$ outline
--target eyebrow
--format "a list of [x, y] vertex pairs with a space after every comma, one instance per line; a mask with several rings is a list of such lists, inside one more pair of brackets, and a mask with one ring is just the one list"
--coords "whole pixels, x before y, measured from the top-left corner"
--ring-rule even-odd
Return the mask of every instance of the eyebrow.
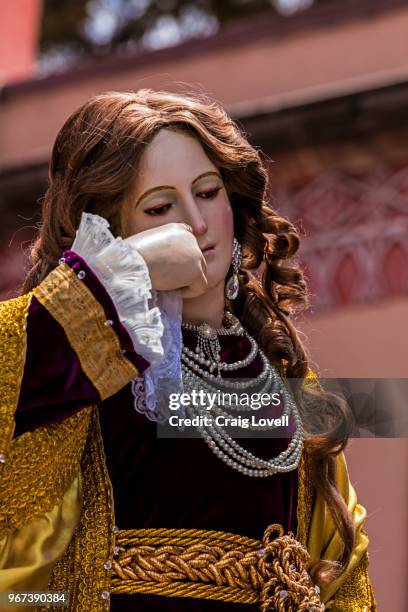
[[[134, 207], [138, 206], [141, 201], [147, 196], [157, 191], [166, 190], [175, 190], [175, 187], [167, 185], [161, 185], [163, 186], [158, 186], [147, 190], [138, 198]], [[217, 172], [213, 171], [209, 171], [202, 174], [195, 178], [192, 184], [194, 185], [195, 183], [206, 176], [213, 175], [218, 176], [222, 180], [221, 175]]]

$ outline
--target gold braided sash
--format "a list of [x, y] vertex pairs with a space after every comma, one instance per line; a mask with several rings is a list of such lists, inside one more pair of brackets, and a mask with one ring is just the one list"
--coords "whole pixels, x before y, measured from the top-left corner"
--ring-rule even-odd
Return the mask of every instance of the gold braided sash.
[[112, 565], [111, 593], [124, 594], [140, 593], [219, 600], [234, 603], [259, 604], [261, 612], [273, 610], [281, 611], [314, 612], [326, 609], [320, 600], [318, 587], [314, 587], [306, 568], [309, 560], [309, 555], [305, 547], [289, 532], [286, 536], [281, 525], [273, 524], [265, 530], [262, 541], [226, 532], [189, 529], [143, 529], [119, 531], [116, 542], [116, 555]]

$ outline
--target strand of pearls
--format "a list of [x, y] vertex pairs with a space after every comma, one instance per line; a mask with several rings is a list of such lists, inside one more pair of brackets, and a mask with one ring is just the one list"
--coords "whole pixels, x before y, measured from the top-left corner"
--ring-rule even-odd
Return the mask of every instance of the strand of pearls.
[[[194, 352], [187, 348], [189, 347], [184, 347], [184, 358], [189, 357], [190, 359], [208, 367], [211, 374], [217, 368], [217, 377], [220, 378], [220, 369], [234, 369], [244, 366], [233, 364], [231, 368], [231, 364], [221, 363], [220, 358], [221, 347], [219, 340], [219, 336], [226, 335], [244, 335], [245, 331], [240, 322], [232, 313], [226, 311], [222, 321], [228, 323], [228, 327], [214, 328], [208, 324], [204, 323], [197, 325], [190, 323], [183, 323], [182, 328], [194, 331], [197, 335], [197, 344]], [[257, 351], [252, 351], [252, 359]]]
[[[295, 432], [287, 448], [276, 457], [266, 460], [258, 457], [240, 445], [220, 426], [215, 424], [197, 428], [199, 432], [213, 452], [230, 467], [248, 476], [261, 477], [270, 476], [278, 472], [287, 472], [296, 468], [300, 459], [303, 446], [303, 429], [300, 417], [295, 402], [283, 384], [281, 394], [284, 395], [285, 413], [294, 418], [295, 424]], [[190, 406], [188, 412], [191, 417], [199, 414], [195, 406]], [[274, 429], [274, 426], [266, 426], [261, 429], [265, 431]], [[190, 389], [196, 388], [198, 384], [194, 384]]]
[[[256, 356], [258, 349], [257, 345], [254, 339], [249, 336], [248, 337], [251, 343], [251, 347], [250, 351], [247, 356], [243, 359], [233, 363], [221, 362], [217, 363], [217, 370], [230, 371], [237, 370], [250, 364]], [[183, 349], [184, 355], [190, 358], [190, 360], [204, 366], [211, 367], [211, 360], [205, 358], [204, 352], [198, 352], [197, 349], [194, 351], [185, 346]]]
[[[214, 387], [205, 380], [193, 374], [186, 366], [182, 365], [183, 379], [187, 381], [191, 381], [192, 387], [199, 385], [203, 390], [212, 393], [214, 392]], [[251, 379], [250, 382], [253, 386], [252, 391], [257, 393], [260, 395], [273, 393], [275, 388], [274, 383], [276, 380], [273, 375], [272, 369], [270, 366], [269, 368], [267, 380], [264, 386], [260, 390], [256, 383], [260, 381], [257, 379]], [[227, 406], [229, 410], [235, 410], [245, 412], [253, 412], [254, 408], [251, 406], [243, 405], [242, 403], [229, 401]], [[290, 404], [286, 402], [283, 412], [281, 416], [289, 416], [290, 410]], [[219, 405], [214, 409], [224, 416], [228, 416]], [[234, 378], [230, 381], [234, 388]], [[282, 382], [279, 377], [280, 386]], [[217, 389], [218, 390], [221, 385], [219, 385]], [[233, 395], [231, 392], [229, 395]], [[238, 400], [238, 394], [236, 394]]]
[[186, 322], [181, 323], [183, 328], [194, 331], [199, 334], [203, 334], [212, 337], [215, 335], [243, 335], [245, 331], [238, 318], [229, 311], [225, 311], [223, 319], [228, 324], [228, 328], [223, 325], [219, 328], [214, 328], [207, 323], [203, 323], [198, 325]]
[[[194, 329], [200, 337], [204, 329], [212, 341], [211, 350], [205, 347], [210, 355], [206, 357], [203, 350], [203, 344], [198, 341], [196, 352], [183, 345], [182, 351], [182, 372], [184, 389], [188, 392], [200, 388], [213, 393], [221, 388], [248, 389], [258, 393], [270, 392], [272, 388], [278, 388], [284, 406], [282, 416], [294, 417], [295, 431], [286, 449], [276, 456], [269, 459], [258, 457], [237, 443], [220, 425], [214, 424], [196, 427], [213, 453], [231, 468], [245, 475], [253, 477], [267, 477], [277, 473], [284, 473], [297, 468], [302, 452], [304, 435], [301, 419], [295, 401], [281, 379], [276, 369], [271, 366], [266, 356], [257, 345], [255, 340], [245, 331], [237, 319], [231, 315], [233, 321], [231, 327], [215, 330], [209, 326], [195, 326], [191, 324], [182, 324], [187, 329]], [[213, 332], [225, 335], [244, 335], [249, 338], [251, 346], [249, 353], [245, 358], [233, 363], [220, 362], [218, 353], [218, 361], [211, 360], [216, 344]], [[256, 378], [245, 382], [222, 378], [219, 372], [237, 370], [250, 364], [259, 353], [262, 359], [262, 371]], [[248, 429], [266, 431], [274, 430], [274, 426], [267, 425], [261, 427], [251, 425]], [[242, 407], [237, 403], [228, 405], [230, 410], [252, 410], [252, 407]], [[199, 407], [192, 405], [188, 409], [189, 416], [193, 417], [199, 414]], [[217, 415], [230, 416], [218, 405], [213, 408]], [[216, 377], [212, 372], [215, 368], [219, 369]], [[258, 388], [262, 382], [264, 384], [260, 392]], [[208, 367], [209, 371], [201, 367]]]
[[[187, 357], [184, 351], [184, 346], [181, 355], [182, 364], [186, 366], [193, 372], [198, 375], [203, 379], [208, 381], [209, 383], [213, 382], [217, 384], [218, 386], [226, 388], [242, 389], [246, 389], [254, 385], [252, 380], [246, 381], [237, 381], [233, 379], [227, 379], [220, 376], [216, 376], [202, 368], [192, 360]], [[262, 355], [263, 363], [263, 369], [257, 377], [258, 382], [260, 382], [271, 377], [271, 374], [268, 361], [266, 357]]]

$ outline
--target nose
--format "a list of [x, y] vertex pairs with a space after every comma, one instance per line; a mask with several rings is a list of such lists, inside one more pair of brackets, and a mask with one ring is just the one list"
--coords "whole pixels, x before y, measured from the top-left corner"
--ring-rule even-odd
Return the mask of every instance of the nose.
[[199, 236], [203, 235], [207, 232], [208, 228], [207, 223], [195, 201], [193, 199], [186, 203], [185, 210], [185, 217], [184, 222], [191, 226], [194, 235]]

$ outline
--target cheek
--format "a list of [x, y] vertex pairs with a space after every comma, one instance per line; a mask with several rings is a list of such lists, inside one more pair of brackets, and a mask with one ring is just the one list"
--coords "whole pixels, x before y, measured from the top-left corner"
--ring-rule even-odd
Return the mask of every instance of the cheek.
[[133, 235], [143, 231], [151, 228], [152, 224], [149, 225], [148, 220], [143, 219], [140, 215], [136, 214], [132, 214], [134, 215], [129, 216], [126, 227], [127, 233], [129, 235]]
[[225, 278], [229, 268], [231, 260], [232, 244], [234, 232], [234, 221], [232, 209], [228, 200], [222, 203], [218, 208], [214, 215], [213, 219], [216, 229], [216, 235], [212, 234], [214, 238], [216, 238], [220, 248], [219, 254], [212, 272], [216, 275], [218, 281], [221, 277]]
[[232, 210], [229, 204], [228, 206], [223, 208], [222, 213], [222, 217], [221, 222], [224, 229], [226, 237], [229, 242], [232, 242], [234, 228], [233, 215]]
[[227, 251], [232, 244], [234, 225], [233, 214], [231, 206], [228, 199], [220, 204], [216, 209], [214, 217], [214, 221], [216, 224], [217, 229], [218, 237], [222, 238], [222, 242], [223, 242]]
[[144, 214], [142, 210], [137, 210], [126, 207], [122, 208], [122, 234], [124, 238], [152, 228], [160, 224], [157, 218], [147, 216], [149, 215]]

